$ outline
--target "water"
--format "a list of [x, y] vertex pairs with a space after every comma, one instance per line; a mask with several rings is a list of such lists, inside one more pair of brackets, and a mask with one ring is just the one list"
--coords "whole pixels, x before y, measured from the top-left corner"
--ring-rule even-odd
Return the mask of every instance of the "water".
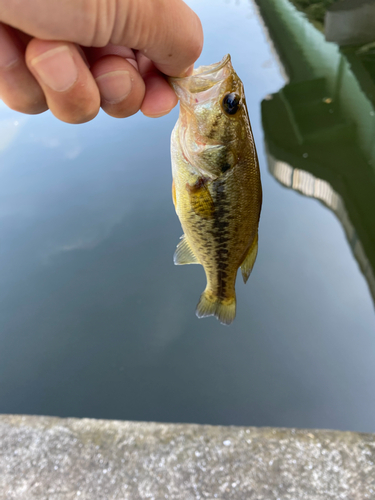
[[[211, 64], [230, 51], [235, 68], [245, 84], [249, 111], [260, 160], [264, 193], [258, 260], [247, 286], [237, 279], [238, 313], [234, 325], [225, 328], [212, 318], [198, 321], [193, 311], [206, 282], [201, 266], [173, 266], [172, 255], [182, 231], [172, 206], [169, 137], [179, 111], [154, 121], [140, 115], [119, 121], [101, 113], [92, 123], [76, 126], [60, 123], [49, 114], [27, 117], [0, 106], [0, 412], [121, 419], [268, 426], [321, 427], [375, 432], [375, 318], [372, 292], [375, 252], [373, 225], [375, 178], [371, 137], [374, 130], [373, 108], [366, 93], [349, 71], [346, 60], [359, 57], [348, 52], [343, 61], [335, 44], [325, 45], [280, 1], [281, 13], [274, 14], [272, 0], [262, 22], [255, 5], [246, 1], [189, 1], [201, 18], [205, 29], [205, 48], [199, 63]], [[348, 95], [342, 97], [329, 68], [338, 69]], [[296, 49], [295, 40], [309, 42]]]

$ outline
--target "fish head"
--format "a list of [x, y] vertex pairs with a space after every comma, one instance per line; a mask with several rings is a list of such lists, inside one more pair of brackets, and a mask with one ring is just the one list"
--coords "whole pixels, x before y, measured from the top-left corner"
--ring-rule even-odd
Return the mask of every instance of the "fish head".
[[197, 68], [191, 76], [179, 78], [169, 78], [170, 83], [174, 89], [180, 101], [179, 130], [179, 142], [183, 155], [188, 162], [207, 176], [213, 179], [226, 172], [236, 164], [243, 149], [241, 142], [246, 141], [249, 124], [243, 85], [232, 66], [230, 56], [226, 55], [219, 63]]

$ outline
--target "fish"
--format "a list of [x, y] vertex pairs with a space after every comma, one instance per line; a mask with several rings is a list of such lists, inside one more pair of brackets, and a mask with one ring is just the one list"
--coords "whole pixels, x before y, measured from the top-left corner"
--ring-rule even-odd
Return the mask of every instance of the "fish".
[[262, 191], [259, 164], [246, 103], [243, 84], [233, 68], [229, 53], [220, 62], [195, 69], [191, 76], [168, 78], [180, 102], [179, 116], [171, 135], [172, 193], [173, 202], [184, 233], [175, 251], [174, 260], [175, 265], [202, 264], [206, 275], [207, 285], [199, 300], [196, 311], [198, 318], [214, 316], [224, 325], [232, 324], [236, 314], [236, 299], [235, 286], [237, 271], [241, 269], [243, 280], [246, 284], [258, 253], [258, 230], [262, 201]]

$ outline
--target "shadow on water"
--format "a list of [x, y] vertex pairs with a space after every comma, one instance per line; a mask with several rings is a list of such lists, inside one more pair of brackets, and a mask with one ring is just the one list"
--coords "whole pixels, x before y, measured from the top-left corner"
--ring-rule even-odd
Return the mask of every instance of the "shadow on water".
[[[374, 141], [375, 125], [375, 44], [345, 46], [341, 47], [326, 41], [325, 36], [300, 12], [287, 0], [257, 0], [261, 14], [281, 64], [290, 81], [278, 92], [268, 96], [261, 104], [269, 171], [280, 183], [306, 196], [316, 198], [333, 211], [341, 223], [352, 251], [368, 284], [375, 304], [375, 145]], [[330, 22], [329, 39], [340, 39], [342, 23], [347, 22], [346, 28], [350, 28], [352, 16], [357, 16], [353, 25], [352, 39], [356, 40], [362, 26], [358, 19], [358, 9], [349, 9], [332, 21], [332, 14], [338, 15], [338, 9], [325, 16]], [[366, 15], [362, 15], [363, 27], [368, 24]]]

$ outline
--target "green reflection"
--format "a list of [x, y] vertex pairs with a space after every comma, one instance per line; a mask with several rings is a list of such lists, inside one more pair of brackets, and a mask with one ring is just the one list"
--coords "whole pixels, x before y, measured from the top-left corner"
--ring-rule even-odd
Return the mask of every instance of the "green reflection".
[[353, 253], [366, 279], [375, 303], [375, 140], [375, 55], [374, 44], [363, 46], [340, 48], [326, 41], [323, 34], [319, 31], [287, 0], [257, 0], [262, 17], [283, 69], [290, 82], [276, 93], [262, 101], [262, 118], [268, 155], [268, 167], [273, 176], [284, 185], [305, 195], [319, 199], [336, 214], [344, 229]]

